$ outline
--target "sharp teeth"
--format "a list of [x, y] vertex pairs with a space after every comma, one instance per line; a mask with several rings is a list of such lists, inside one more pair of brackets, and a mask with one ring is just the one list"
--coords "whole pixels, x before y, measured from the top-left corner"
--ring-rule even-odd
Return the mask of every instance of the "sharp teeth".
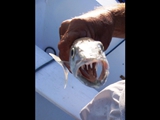
[[92, 68], [92, 63], [90, 63], [90, 68]]
[[[91, 62], [90, 64], [86, 64], [80, 67], [82, 67], [82, 68], [86, 67], [86, 70], [88, 70], [90, 66], [91, 69], [93, 66], [93, 64]], [[95, 67], [96, 69], [96, 66]]]
[[88, 65], [86, 65], [86, 69], [88, 70]]
[[95, 65], [96, 73], [97, 71], [97, 62]]

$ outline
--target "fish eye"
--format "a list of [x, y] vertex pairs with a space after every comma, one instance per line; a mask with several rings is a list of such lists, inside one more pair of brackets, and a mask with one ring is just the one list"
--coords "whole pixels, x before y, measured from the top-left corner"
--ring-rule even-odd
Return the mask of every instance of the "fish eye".
[[71, 57], [73, 58], [75, 54], [75, 48], [72, 48], [71, 51]]
[[98, 44], [98, 46], [103, 52], [104, 50], [104, 48], [103, 44]]

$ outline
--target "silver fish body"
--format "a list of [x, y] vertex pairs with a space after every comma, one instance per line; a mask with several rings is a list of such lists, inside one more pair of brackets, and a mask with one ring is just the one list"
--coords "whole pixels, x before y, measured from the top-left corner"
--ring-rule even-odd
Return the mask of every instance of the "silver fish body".
[[[109, 74], [109, 65], [106, 56], [105, 56], [103, 44], [99, 41], [94, 40], [88, 37], [83, 37], [85, 38], [80, 38], [74, 41], [74, 42], [71, 47], [70, 52], [69, 61], [68, 63], [70, 67], [70, 70], [74, 76], [84, 84], [90, 87], [97, 88], [98, 88], [104, 84], [107, 80], [107, 78]], [[67, 83], [67, 81], [68, 71], [64, 64], [67, 61], [61, 61], [59, 57], [54, 55], [50, 53], [51, 56], [64, 68], [65, 78], [65, 87]], [[100, 71], [100, 73], [98, 68], [102, 69]], [[97, 74], [99, 71], [100, 74], [99, 75]]]

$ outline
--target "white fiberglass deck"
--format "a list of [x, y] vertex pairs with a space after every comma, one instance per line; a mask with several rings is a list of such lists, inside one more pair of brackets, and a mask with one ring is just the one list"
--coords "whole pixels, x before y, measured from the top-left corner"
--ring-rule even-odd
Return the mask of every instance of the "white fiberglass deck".
[[[83, 107], [99, 92], [94, 89], [84, 85], [77, 80], [74, 76], [69, 73], [68, 79], [68, 83], [66, 88], [64, 90], [64, 75], [62, 67], [56, 62], [54, 61], [36, 72], [36, 92], [37, 92], [44, 97], [54, 104], [56, 105], [63, 110], [74, 117], [80, 119], [79, 117], [79, 113], [82, 108]], [[40, 59], [43, 64], [45, 60], [44, 57], [47, 58], [46, 56], [48, 55], [48, 60], [50, 60], [50, 56], [39, 48], [37, 46], [36, 49], [36, 61], [40, 61]], [[38, 64], [40, 63], [38, 62], [37, 62]], [[36, 66], [38, 66], [37, 63]]]

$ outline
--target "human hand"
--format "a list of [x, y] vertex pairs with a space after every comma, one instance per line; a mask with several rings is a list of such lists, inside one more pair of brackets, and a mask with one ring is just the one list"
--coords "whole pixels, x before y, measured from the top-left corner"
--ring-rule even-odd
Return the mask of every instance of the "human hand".
[[[60, 57], [62, 61], [69, 61], [69, 54], [72, 43], [77, 39], [83, 37], [89, 37], [95, 40], [100, 41], [101, 41], [104, 46], [104, 50], [106, 50], [108, 47], [110, 43], [112, 38], [113, 28], [113, 23], [110, 15], [109, 13], [107, 18], [107, 16], [105, 16], [105, 20], [103, 16], [87, 17], [79, 17], [70, 19], [63, 21], [59, 29], [60, 40], [58, 44], [59, 53], [59, 57]], [[69, 66], [65, 64], [68, 69], [70, 70], [70, 68]]]

